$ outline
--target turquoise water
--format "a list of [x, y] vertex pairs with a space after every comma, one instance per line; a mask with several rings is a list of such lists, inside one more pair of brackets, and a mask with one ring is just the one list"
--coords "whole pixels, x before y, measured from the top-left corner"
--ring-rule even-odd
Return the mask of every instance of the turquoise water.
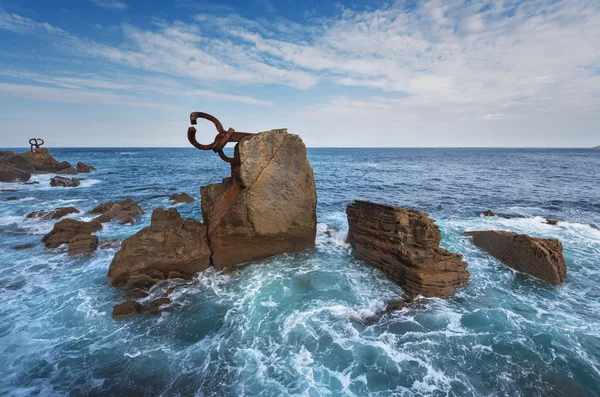
[[[91, 395], [306, 396], [591, 396], [600, 395], [600, 181], [600, 151], [585, 150], [505, 149], [311, 149], [308, 154], [317, 179], [319, 232], [315, 249], [298, 254], [278, 256], [225, 275], [210, 269], [174, 292], [172, 305], [160, 315], [145, 315], [115, 322], [111, 317], [112, 306], [123, 298], [120, 291], [107, 285], [106, 272], [116, 249], [99, 250], [90, 259], [69, 259], [64, 248], [46, 249], [39, 241], [54, 223], [24, 219], [29, 211], [72, 205], [85, 212], [101, 202], [133, 197], [147, 212], [134, 227], [106, 224], [99, 239], [125, 238], [148, 224], [152, 209], [169, 206], [169, 194], [184, 191], [199, 199], [199, 185], [218, 182], [228, 174], [228, 166], [213, 154], [190, 149], [55, 149], [50, 152], [60, 160], [83, 161], [99, 168], [75, 189], [50, 188], [50, 175], [33, 176], [41, 185], [0, 184], [0, 189], [19, 189], [17, 193], [0, 192], [0, 395], [15, 396]], [[345, 242], [347, 227], [345, 205], [358, 198], [412, 207], [429, 212], [442, 230], [442, 246], [465, 256], [472, 281], [448, 300], [424, 299], [369, 326], [360, 321], [385, 307], [387, 301], [401, 298], [404, 291], [376, 270], [356, 260]], [[493, 228], [516, 231], [542, 237], [557, 237], [563, 242], [569, 277], [561, 287], [552, 287], [515, 272], [474, 248], [462, 231]], [[485, 218], [478, 216], [484, 209], [525, 215], [519, 219]], [[176, 206], [183, 216], [201, 219], [198, 202]], [[30, 250], [14, 251], [9, 247], [29, 243], [38, 244]], [[541, 223], [546, 216], [562, 220], [557, 227]], [[5, 201], [10, 196], [22, 197], [21, 201]], [[74, 218], [92, 219], [84, 212]]]

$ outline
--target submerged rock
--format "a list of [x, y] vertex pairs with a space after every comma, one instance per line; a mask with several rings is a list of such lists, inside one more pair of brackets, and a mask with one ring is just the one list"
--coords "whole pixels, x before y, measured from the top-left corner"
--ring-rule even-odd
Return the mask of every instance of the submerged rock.
[[114, 306], [112, 315], [114, 319], [120, 319], [130, 317], [138, 314], [142, 312], [142, 305], [135, 301], [128, 301], [120, 303]]
[[73, 214], [80, 213], [80, 211], [73, 207], [59, 207], [54, 210], [46, 211], [35, 211], [27, 214], [26, 218], [31, 218], [43, 220], [49, 220], [58, 219], [68, 215]]
[[175, 208], [164, 210], [159, 208], [154, 211], [152, 215], [151, 225], [141, 230], [132, 236], [124, 240], [110, 265], [108, 274], [112, 285], [120, 285], [129, 288], [144, 288], [164, 279], [170, 272], [175, 271], [190, 277], [196, 273], [205, 270], [210, 264], [211, 251], [207, 242], [205, 227], [201, 222], [191, 219], [183, 219]]
[[306, 147], [298, 135], [288, 134], [286, 130], [273, 130], [245, 138], [237, 145], [241, 163], [232, 173], [232, 177], [224, 179], [222, 183], [201, 187], [201, 200], [202, 214], [208, 229], [208, 237], [213, 254], [212, 262], [218, 269], [288, 252], [298, 252], [314, 246], [316, 234], [316, 209], [317, 197], [313, 172], [306, 155]]
[[68, 243], [76, 236], [84, 234], [90, 234], [102, 229], [102, 225], [94, 222], [85, 222], [67, 218], [56, 223], [51, 231], [42, 238], [42, 240], [47, 248], [56, 248], [63, 244]]
[[190, 203], [195, 201], [195, 199], [189, 195], [185, 193], [176, 193], [172, 195], [171, 195], [169, 199], [171, 201], [177, 203]]
[[462, 256], [448, 251], [439, 246], [441, 238], [439, 229], [427, 213], [394, 206], [385, 205], [364, 201], [355, 201], [346, 208], [349, 226], [348, 241], [355, 250], [358, 258], [382, 270], [390, 278], [403, 286], [410, 296], [421, 295], [429, 297], [448, 297], [459, 287], [467, 283], [471, 277], [466, 269], [467, 263], [462, 260]]
[[134, 224], [136, 217], [144, 214], [145, 213], [141, 207], [131, 198], [127, 198], [119, 202], [109, 202], [101, 204], [89, 211], [90, 214], [101, 214], [100, 216], [94, 219], [94, 221], [102, 223], [112, 222], [116, 222], [120, 224]]
[[51, 178], [50, 183], [51, 186], [56, 187], [76, 187], [80, 185], [80, 183], [81, 179], [77, 178], [69, 178], [58, 176], [54, 176], [56, 177]]
[[477, 246], [515, 270], [534, 276], [552, 285], [560, 285], [567, 276], [566, 264], [562, 252], [563, 248], [561, 242], [556, 239], [533, 238], [527, 235], [504, 231], [469, 231], [464, 233], [473, 237], [473, 243]]
[[32, 248], [36, 245], [34, 244], [24, 244], [20, 245], [17, 245], [12, 247], [13, 250], [23, 250]]

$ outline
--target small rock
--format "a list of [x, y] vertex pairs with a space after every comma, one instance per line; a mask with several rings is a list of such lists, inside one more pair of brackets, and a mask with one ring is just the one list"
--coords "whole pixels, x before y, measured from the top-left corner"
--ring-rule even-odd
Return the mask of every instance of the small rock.
[[134, 288], [136, 289], [126, 290], [126, 295], [131, 298], [136, 299], [141, 299], [145, 298], [149, 296], [149, 293], [145, 290], [138, 288]]
[[46, 211], [35, 211], [27, 214], [26, 218], [34, 218], [42, 220], [49, 220], [58, 219], [68, 215], [76, 213], [80, 213], [80, 211], [73, 207], [59, 207], [54, 210]]
[[1, 190], [0, 191], [0, 192], [5, 193], [12, 193], [20, 191], [16, 189], [3, 189]]
[[12, 247], [12, 249], [17, 250], [23, 250], [32, 248], [36, 245], [34, 244], [23, 244], [21, 245], [17, 245]]
[[144, 309], [145, 312], [155, 314], [160, 312], [161, 307], [167, 305], [171, 303], [171, 300], [168, 298], [159, 298], [150, 302]]
[[41, 183], [38, 181], [33, 181], [31, 182], [25, 182], [22, 184], [27, 185], [36, 185]]
[[23, 199], [19, 197], [9, 197], [5, 200], [8, 201], [17, 201]]
[[54, 176], [56, 177], [51, 178], [50, 183], [51, 186], [56, 187], [76, 187], [80, 185], [80, 183], [81, 179], [77, 178], [69, 178], [58, 176]]
[[545, 223], [549, 225], [556, 225], [558, 224], [558, 220], [552, 219], [547, 219]]
[[496, 213], [490, 210], [487, 210], [482, 213], [481, 212], [481, 216], [486, 217], [498, 217], [506, 219], [520, 218], [524, 218], [524, 216], [516, 214], [510, 214]]
[[47, 248], [57, 248], [62, 244], [67, 243], [75, 236], [83, 234], [90, 234], [102, 229], [102, 224], [90, 222], [85, 222], [67, 218], [56, 223], [51, 231], [42, 238], [42, 242], [44, 242]]
[[174, 202], [177, 203], [190, 203], [195, 201], [195, 199], [189, 195], [185, 193], [176, 193], [172, 195], [171, 195], [169, 199], [169, 200]]
[[88, 212], [92, 214], [102, 214], [94, 220], [100, 223], [105, 223], [115, 221], [121, 224], [131, 224], [135, 223], [135, 217], [145, 214], [140, 206], [136, 202], [130, 198], [124, 200], [119, 202], [109, 202], [100, 204]]
[[96, 169], [95, 167], [87, 165], [82, 162], [78, 162], [76, 166], [76, 171], [79, 173], [88, 173], [92, 171], [95, 171]]
[[99, 243], [99, 239], [97, 236], [90, 234], [81, 234], [73, 237], [68, 243], [68, 256], [91, 255], [97, 248]]
[[113, 315], [112, 313], [114, 319], [120, 319], [130, 317], [138, 314], [142, 312], [142, 308], [141, 304], [135, 301], [128, 301], [115, 305], [113, 308]]

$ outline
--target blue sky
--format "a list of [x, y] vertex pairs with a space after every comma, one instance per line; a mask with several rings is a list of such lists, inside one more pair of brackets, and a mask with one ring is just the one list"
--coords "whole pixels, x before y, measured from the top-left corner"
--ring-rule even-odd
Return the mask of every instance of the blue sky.
[[[202, 111], [215, 115], [226, 127], [253, 132], [285, 127], [301, 136], [308, 146], [368, 146], [427, 147], [431, 146], [582, 147], [600, 145], [600, 2], [594, 0], [463, 1], [459, 0], [407, 1], [293, 1], [255, 0], [212, 3], [192, 0], [154, 1], [114, 0], [74, 0], [68, 1], [0, 0], [0, 147], [25, 147], [29, 137], [43, 137], [49, 146], [189, 146], [186, 140], [189, 112]], [[207, 144], [215, 134], [208, 123], [199, 129]]]

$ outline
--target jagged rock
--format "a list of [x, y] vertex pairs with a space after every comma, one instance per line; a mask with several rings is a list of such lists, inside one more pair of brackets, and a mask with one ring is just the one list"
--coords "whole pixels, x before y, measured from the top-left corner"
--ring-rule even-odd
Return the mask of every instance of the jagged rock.
[[76, 167], [76, 171], [79, 173], [88, 173], [92, 171], [95, 171], [96, 169], [95, 167], [87, 165], [80, 161], [80, 162], [77, 163]]
[[67, 218], [60, 221], [55, 224], [52, 231], [45, 235], [42, 240], [47, 248], [56, 248], [62, 244], [67, 243], [75, 236], [83, 234], [90, 234], [102, 229], [102, 225], [94, 222], [85, 222]]
[[80, 183], [81, 179], [77, 178], [69, 178], [58, 176], [54, 176], [56, 177], [51, 178], [50, 183], [51, 186], [56, 187], [76, 187], [80, 185]]
[[135, 301], [126, 301], [114, 306], [112, 315], [114, 319], [120, 319], [133, 316], [138, 314], [142, 312], [142, 305]]
[[70, 239], [68, 243], [68, 256], [90, 255], [98, 248], [99, 240], [97, 236], [90, 234], [79, 234]]
[[28, 181], [31, 177], [31, 172], [5, 164], [0, 164], [0, 182], [24, 182]]
[[161, 307], [167, 305], [171, 303], [171, 300], [168, 298], [157, 298], [150, 302], [143, 310], [148, 313], [156, 314], [160, 312]]
[[409, 209], [363, 201], [355, 201], [346, 208], [349, 226], [348, 241], [355, 250], [358, 258], [382, 270], [390, 278], [404, 287], [409, 296], [421, 295], [429, 297], [448, 297], [459, 287], [467, 283], [470, 276], [466, 269], [467, 263], [462, 260], [462, 256], [448, 251], [439, 246], [441, 238], [439, 229], [427, 213]]
[[124, 240], [110, 265], [108, 275], [111, 279], [112, 285], [127, 285], [127, 288], [146, 287], [162, 279], [172, 271], [176, 271], [186, 276], [191, 276], [209, 267], [211, 253], [206, 236], [205, 227], [201, 222], [191, 219], [182, 219], [178, 211], [173, 208], [165, 210], [159, 208], [154, 211], [152, 215], [151, 225]]
[[23, 250], [32, 248], [36, 245], [34, 244], [24, 244], [20, 245], [17, 245], [12, 247], [13, 250]]
[[101, 204], [89, 211], [92, 214], [102, 214], [93, 220], [100, 223], [105, 223], [115, 221], [120, 224], [135, 224], [135, 217], [145, 214], [140, 206], [136, 202], [130, 198], [127, 198], [119, 202], [109, 202]]
[[286, 130], [273, 130], [245, 138], [237, 145], [241, 162], [240, 166], [232, 171], [232, 177], [224, 179], [222, 183], [201, 187], [201, 200], [202, 214], [208, 229], [213, 263], [219, 269], [229, 266], [256, 260], [287, 252], [298, 252], [314, 246], [316, 234], [316, 204], [317, 200], [314, 176], [306, 155], [306, 147], [298, 135], [288, 134]]
[[59, 207], [54, 210], [46, 211], [35, 211], [27, 214], [26, 218], [33, 218], [43, 220], [49, 220], [58, 219], [68, 215], [76, 213], [80, 213], [80, 211], [73, 207]]
[[171, 195], [169, 199], [171, 201], [177, 203], [190, 203], [195, 201], [195, 199], [189, 195], [185, 193], [176, 193], [172, 195]]
[[464, 233], [473, 237], [473, 243], [477, 246], [515, 270], [534, 276], [552, 285], [560, 285], [567, 276], [566, 264], [562, 252], [563, 248], [561, 242], [556, 239], [533, 238], [527, 235], [504, 231], [469, 231]]

